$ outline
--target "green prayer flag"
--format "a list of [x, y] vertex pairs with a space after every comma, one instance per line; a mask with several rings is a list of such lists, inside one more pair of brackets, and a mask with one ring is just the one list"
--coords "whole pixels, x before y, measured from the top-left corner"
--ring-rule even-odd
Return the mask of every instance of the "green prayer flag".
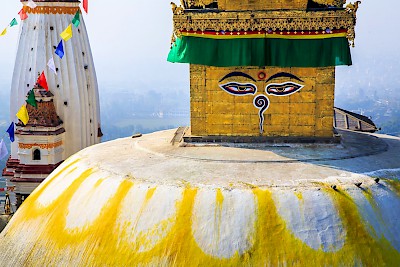
[[16, 19], [17, 18], [13, 18], [13, 19], [10, 23], [10, 27], [12, 27], [18, 25], [18, 23]]
[[33, 89], [29, 91], [28, 96], [26, 102], [32, 106], [36, 108], [37, 108], [37, 103]]
[[78, 27], [80, 24], [80, 10], [78, 10], [75, 15], [72, 21], [72, 24], [76, 27]]

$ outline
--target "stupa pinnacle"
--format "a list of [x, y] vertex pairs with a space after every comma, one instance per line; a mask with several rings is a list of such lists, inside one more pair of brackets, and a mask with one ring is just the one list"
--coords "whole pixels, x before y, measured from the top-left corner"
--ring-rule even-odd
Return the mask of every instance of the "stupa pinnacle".
[[[21, 1], [24, 5], [23, 9], [29, 17], [21, 22], [18, 46], [11, 88], [11, 98], [10, 113], [11, 121], [15, 121], [15, 115], [25, 101], [27, 92], [33, 88], [38, 77], [38, 73], [45, 72], [49, 89], [54, 95], [54, 103], [56, 111], [63, 123], [65, 130], [65, 136], [63, 142], [62, 160], [88, 146], [99, 143], [101, 135], [100, 124], [98, 86], [95, 69], [86, 27], [81, 15], [79, 27], [72, 27], [73, 36], [70, 40], [63, 42], [64, 54], [62, 59], [54, 53], [61, 39], [60, 35], [68, 26], [79, 8], [80, 1], [72, 0], [48, 1], [38, 0], [33, 2], [37, 5], [34, 9], [26, 5], [27, 1]], [[11, 147], [11, 155], [5, 173], [9, 178], [17, 166], [21, 157], [18, 137]], [[53, 56], [57, 75], [49, 70], [46, 65]], [[23, 194], [28, 194], [31, 192], [16, 192]]]

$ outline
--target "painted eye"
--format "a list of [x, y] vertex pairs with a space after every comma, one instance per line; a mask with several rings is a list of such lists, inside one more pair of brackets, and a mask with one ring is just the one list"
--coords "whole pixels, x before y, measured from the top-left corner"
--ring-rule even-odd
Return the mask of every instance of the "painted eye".
[[302, 85], [292, 82], [283, 82], [285, 83], [277, 84], [268, 84], [265, 90], [266, 90], [267, 95], [268, 94], [280, 96], [284, 96], [292, 94], [298, 91], [304, 87], [304, 85]]
[[257, 90], [256, 86], [254, 84], [248, 83], [244, 83], [231, 82], [221, 85], [219, 85], [221, 89], [222, 89], [227, 92], [234, 95], [242, 95], [255, 94]]

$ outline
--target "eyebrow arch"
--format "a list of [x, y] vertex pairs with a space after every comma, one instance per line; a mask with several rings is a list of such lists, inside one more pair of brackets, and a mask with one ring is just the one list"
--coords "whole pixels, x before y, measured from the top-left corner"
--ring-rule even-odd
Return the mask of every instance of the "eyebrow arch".
[[223, 77], [219, 82], [221, 82], [226, 79], [232, 77], [237, 77], [239, 76], [251, 79], [252, 81], [256, 82], [256, 80], [249, 75], [245, 73], [241, 72], [232, 72], [228, 74]]
[[273, 75], [265, 82], [268, 82], [273, 79], [283, 77], [292, 78], [302, 82], [305, 82], [296, 76], [292, 74], [284, 72], [280, 72], [278, 73]]

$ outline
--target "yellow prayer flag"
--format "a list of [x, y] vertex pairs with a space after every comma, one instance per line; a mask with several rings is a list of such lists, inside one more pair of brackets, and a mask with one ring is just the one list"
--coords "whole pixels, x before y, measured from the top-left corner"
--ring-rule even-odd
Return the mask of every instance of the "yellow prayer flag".
[[65, 41], [68, 41], [71, 37], [72, 39], [73, 34], [72, 29], [72, 24], [68, 24], [70, 25], [60, 34], [61, 38]]
[[7, 32], [7, 27], [1, 32], [0, 36], [4, 36]]
[[20, 109], [16, 115], [23, 123], [25, 126], [28, 123], [29, 119], [29, 117], [27, 109], [25, 104], [23, 105], [22, 105]]

